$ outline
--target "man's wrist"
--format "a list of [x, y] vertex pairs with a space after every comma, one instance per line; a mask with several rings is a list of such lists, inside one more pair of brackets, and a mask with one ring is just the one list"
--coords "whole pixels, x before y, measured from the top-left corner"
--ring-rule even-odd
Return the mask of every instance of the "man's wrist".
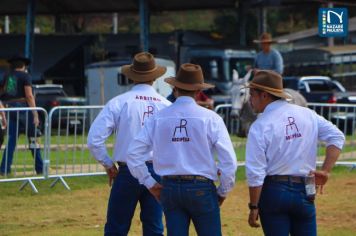
[[258, 210], [259, 208], [258, 209], [258, 204], [254, 203], [248, 203], [248, 208], [251, 210]]

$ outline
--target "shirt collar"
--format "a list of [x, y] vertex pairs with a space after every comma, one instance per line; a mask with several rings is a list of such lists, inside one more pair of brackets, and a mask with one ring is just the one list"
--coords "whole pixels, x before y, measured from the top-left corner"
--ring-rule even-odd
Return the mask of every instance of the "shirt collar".
[[192, 97], [188, 96], [179, 96], [176, 100], [175, 104], [176, 103], [192, 103], [194, 102], [195, 104], [195, 101]]
[[263, 113], [268, 113], [266, 112], [272, 111], [286, 104], [287, 103], [289, 103], [284, 99], [280, 99], [275, 101], [274, 101], [266, 106], [265, 111], [264, 109]]
[[137, 84], [133, 86], [131, 90], [133, 91], [137, 91], [150, 90], [154, 90], [154, 89], [151, 85], [145, 84]]

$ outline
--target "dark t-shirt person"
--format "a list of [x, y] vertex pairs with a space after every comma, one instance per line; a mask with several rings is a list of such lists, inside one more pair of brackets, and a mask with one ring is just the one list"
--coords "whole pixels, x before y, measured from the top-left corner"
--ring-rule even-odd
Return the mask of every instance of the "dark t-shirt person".
[[4, 101], [15, 100], [19, 99], [24, 98], [26, 97], [25, 92], [25, 86], [31, 86], [32, 84], [32, 80], [30, 75], [24, 72], [20, 71], [12, 71], [12, 72], [5, 76], [5, 78], [3, 81], [1, 86], [4, 88], [4, 92], [1, 97], [1, 100]]

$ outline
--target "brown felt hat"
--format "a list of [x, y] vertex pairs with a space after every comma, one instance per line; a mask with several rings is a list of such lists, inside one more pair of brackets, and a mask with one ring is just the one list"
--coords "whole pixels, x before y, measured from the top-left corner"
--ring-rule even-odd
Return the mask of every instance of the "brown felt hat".
[[156, 65], [154, 57], [152, 54], [146, 52], [142, 52], [135, 55], [133, 61], [134, 62], [130, 65], [126, 65], [122, 66], [122, 74], [123, 74], [130, 79], [136, 82], [146, 82], [153, 81], [163, 75], [166, 71], [166, 67], [161, 67], [163, 66]]
[[255, 73], [253, 78], [247, 87], [264, 91], [278, 97], [288, 99], [292, 98], [289, 95], [284, 92], [283, 87], [283, 80], [280, 74], [270, 70], [257, 70]]
[[257, 39], [252, 42], [256, 43], [275, 43], [278, 41], [273, 40], [271, 34], [264, 32], [266, 33], [262, 33], [260, 37], [260, 39]]
[[201, 90], [215, 87], [216, 86], [210, 84], [204, 83], [204, 79], [202, 70], [200, 66], [198, 65], [193, 64], [189, 63], [184, 63], [186, 64], [182, 64], [178, 72], [176, 77], [170, 77], [165, 79], [165, 82], [175, 87], [177, 87], [184, 90], [191, 91]]

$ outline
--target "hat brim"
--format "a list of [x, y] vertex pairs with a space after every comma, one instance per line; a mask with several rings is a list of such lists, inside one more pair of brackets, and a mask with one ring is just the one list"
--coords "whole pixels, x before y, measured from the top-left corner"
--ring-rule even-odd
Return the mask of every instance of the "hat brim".
[[250, 84], [245, 87], [247, 88], [257, 89], [265, 92], [266, 92], [275, 96], [278, 97], [286, 99], [292, 99], [292, 97], [288, 94], [283, 91], [285, 90], [283, 90], [280, 92], [271, 91], [257, 85], [253, 84]]
[[276, 40], [256, 40], [258, 39], [252, 41], [255, 43], [272, 43], [270, 44], [274, 43], [278, 43], [277, 42]]
[[24, 62], [27, 67], [31, 62], [30, 59], [23, 57], [14, 57], [9, 59], [6, 61], [10, 64], [11, 64], [15, 61], [20, 61]]
[[165, 78], [164, 81], [169, 84], [175, 87], [177, 87], [184, 90], [191, 91], [202, 90], [206, 89], [213, 88], [216, 86], [211, 84], [205, 83], [199, 83], [191, 84], [183, 83], [177, 80], [176, 81], [176, 77], [168, 77], [170, 78]]
[[130, 79], [136, 82], [146, 82], [153, 81], [165, 74], [167, 70], [166, 67], [159, 66], [157, 65], [155, 70], [145, 73], [146, 72], [139, 73], [132, 70], [132, 65], [123, 65], [120, 72]]

